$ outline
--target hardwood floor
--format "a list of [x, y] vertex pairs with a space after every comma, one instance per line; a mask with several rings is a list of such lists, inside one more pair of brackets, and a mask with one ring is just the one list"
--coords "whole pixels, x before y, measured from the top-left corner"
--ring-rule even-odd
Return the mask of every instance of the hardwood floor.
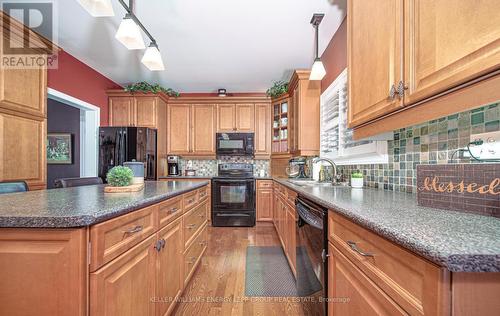
[[278, 235], [271, 223], [258, 223], [257, 227], [247, 228], [219, 228], [209, 227], [209, 245], [200, 265], [184, 292], [180, 302], [173, 314], [178, 315], [228, 315], [309, 315], [302, 310], [301, 303], [294, 302], [294, 298], [267, 298], [245, 297], [245, 265], [246, 249], [248, 245], [259, 246], [268, 246], [279, 245]]

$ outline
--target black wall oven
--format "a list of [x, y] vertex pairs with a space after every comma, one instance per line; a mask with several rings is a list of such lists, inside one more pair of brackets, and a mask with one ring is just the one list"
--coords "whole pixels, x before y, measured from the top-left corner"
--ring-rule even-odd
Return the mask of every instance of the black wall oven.
[[[253, 177], [253, 166], [245, 164], [224, 164], [219, 166], [219, 176], [212, 179], [212, 226], [255, 226], [256, 217], [255, 206], [255, 180]], [[248, 170], [235, 169], [243, 167]]]
[[254, 156], [254, 133], [216, 133], [216, 154], [219, 156]]

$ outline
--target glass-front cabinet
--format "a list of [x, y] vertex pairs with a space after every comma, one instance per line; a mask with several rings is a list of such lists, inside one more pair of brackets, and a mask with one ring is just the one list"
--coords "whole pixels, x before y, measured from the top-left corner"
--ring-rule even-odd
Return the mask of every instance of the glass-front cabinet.
[[272, 126], [273, 131], [272, 146], [272, 153], [286, 153], [289, 151], [290, 121], [290, 117], [289, 113], [290, 107], [289, 96], [290, 95], [286, 94], [278, 98], [272, 100], [273, 119]]

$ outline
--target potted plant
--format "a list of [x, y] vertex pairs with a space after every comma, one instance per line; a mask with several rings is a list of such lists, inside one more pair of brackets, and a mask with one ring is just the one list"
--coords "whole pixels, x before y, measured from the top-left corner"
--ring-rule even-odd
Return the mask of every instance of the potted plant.
[[121, 187], [128, 186], [131, 184], [133, 177], [133, 172], [130, 168], [121, 166], [116, 166], [111, 169], [107, 172], [106, 179], [110, 186], [115, 187]]
[[361, 172], [357, 171], [358, 172], [353, 172], [351, 175], [351, 187], [354, 188], [363, 188], [363, 175]]

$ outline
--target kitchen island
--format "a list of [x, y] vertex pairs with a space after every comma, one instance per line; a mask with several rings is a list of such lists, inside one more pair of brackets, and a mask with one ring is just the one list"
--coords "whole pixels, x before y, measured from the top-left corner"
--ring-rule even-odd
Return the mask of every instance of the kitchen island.
[[175, 307], [175, 303], [196, 269], [207, 246], [208, 182], [174, 182], [146, 182], [144, 191], [129, 193], [104, 193], [102, 185], [0, 195], [0, 277], [2, 281], [0, 288], [0, 315], [95, 315], [112, 314], [117, 315], [131, 313], [138, 315], [169, 315]]

